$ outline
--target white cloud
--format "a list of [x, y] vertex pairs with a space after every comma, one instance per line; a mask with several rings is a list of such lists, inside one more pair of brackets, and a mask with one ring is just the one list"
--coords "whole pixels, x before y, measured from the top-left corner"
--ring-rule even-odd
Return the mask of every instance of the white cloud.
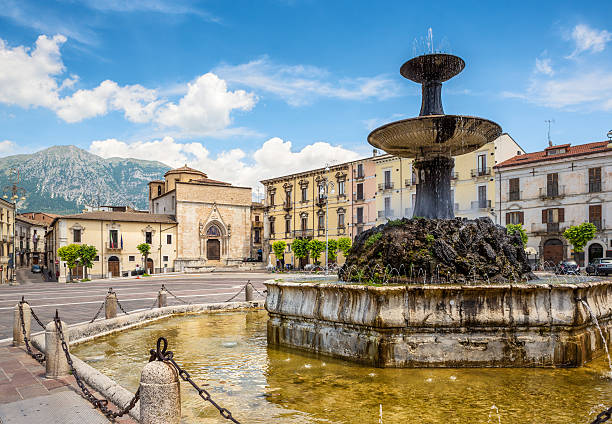
[[607, 43], [612, 40], [612, 34], [606, 30], [596, 30], [584, 24], [579, 24], [574, 27], [570, 36], [575, 43], [575, 49], [567, 58], [573, 58], [582, 53], [589, 51], [593, 53], [600, 52], [604, 50]]
[[547, 75], [552, 75], [555, 73], [554, 72], [551, 65], [551, 59], [549, 58], [536, 58], [535, 61], [535, 72]]
[[221, 22], [219, 18], [206, 11], [192, 6], [189, 1], [179, 0], [172, 0], [170, 1], [162, 0], [85, 0], [84, 4], [93, 9], [101, 11], [126, 13], [135, 12], [150, 12], [177, 15], [194, 15], [212, 22]]
[[10, 140], [2, 140], [4, 141], [0, 141], [0, 156], [5, 156], [15, 154], [15, 151], [17, 147], [16, 143]]
[[346, 78], [331, 82], [331, 76], [328, 71], [314, 66], [301, 65], [293, 66], [277, 64], [270, 61], [267, 57], [236, 66], [224, 65], [217, 67], [214, 71], [227, 81], [274, 94], [282, 98], [289, 104], [295, 106], [307, 104], [320, 97], [345, 99], [346, 100], [383, 99], [399, 96], [399, 86], [391, 79], [385, 76]]
[[213, 155], [200, 143], [178, 143], [171, 137], [165, 137], [160, 140], [127, 143], [116, 139], [93, 141], [89, 148], [91, 152], [103, 157], [126, 157], [159, 161], [173, 167], [178, 167], [186, 164], [207, 173], [210, 178], [230, 182], [236, 185], [258, 188], [260, 180], [322, 167], [327, 163], [336, 163], [359, 159], [358, 154], [341, 146], [335, 146], [325, 142], [316, 142], [306, 146], [299, 150], [294, 150], [291, 142], [276, 137], [268, 140], [250, 154], [240, 149], [232, 149]]
[[106, 80], [91, 89], [80, 89], [71, 93], [65, 93], [74, 89], [80, 78], [76, 75], [63, 78], [66, 70], [61, 58], [60, 48], [67, 38], [58, 34], [52, 38], [42, 35], [37, 39], [34, 50], [21, 46], [11, 48], [0, 38], [0, 103], [12, 104], [24, 107], [44, 107], [55, 111], [60, 118], [71, 123], [117, 111], [122, 112], [127, 120], [138, 123], [153, 122], [163, 127], [176, 129], [190, 135], [204, 135], [213, 132], [230, 132], [238, 130], [228, 127], [231, 123], [231, 112], [235, 110], [250, 111], [256, 103], [256, 96], [243, 90], [229, 91], [225, 81], [210, 73], [200, 76], [183, 91], [187, 93], [175, 103], [160, 97], [156, 90], [147, 88], [137, 84], [122, 86], [111, 80]]

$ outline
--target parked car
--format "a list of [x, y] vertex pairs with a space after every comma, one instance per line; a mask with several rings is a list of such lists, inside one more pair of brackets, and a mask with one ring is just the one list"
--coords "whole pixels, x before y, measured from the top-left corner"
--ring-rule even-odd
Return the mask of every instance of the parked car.
[[558, 274], [572, 275], [576, 275], [580, 274], [580, 268], [576, 261], [572, 260], [566, 260], [561, 262], [560, 262], [556, 268], [555, 273]]
[[612, 258], [601, 258], [595, 260], [589, 264], [586, 268], [586, 273], [589, 275], [608, 275], [612, 273]]
[[42, 271], [41, 267], [39, 265], [35, 264], [36, 265], [32, 265], [31, 270], [32, 273], [41, 273]]

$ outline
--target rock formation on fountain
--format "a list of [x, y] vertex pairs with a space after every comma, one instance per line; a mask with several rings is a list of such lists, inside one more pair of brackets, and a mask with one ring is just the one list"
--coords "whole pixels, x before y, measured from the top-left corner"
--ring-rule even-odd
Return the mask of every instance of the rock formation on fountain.
[[459, 283], [498, 283], [520, 281], [536, 278], [532, 273], [519, 235], [508, 236], [505, 228], [494, 224], [489, 218], [479, 218], [473, 221], [461, 218], [447, 219], [406, 218], [384, 224], [364, 232], [357, 237], [350, 251], [346, 262], [338, 274], [341, 280], [368, 283], [383, 283], [387, 281], [402, 283], [444, 282]]
[[413, 215], [418, 219], [394, 221], [363, 233], [356, 241], [344, 267], [340, 270], [340, 279], [379, 282], [387, 281], [384, 269], [394, 272], [394, 278], [399, 274], [413, 281], [445, 281], [454, 282], [477, 281], [504, 282], [533, 278], [522, 244], [517, 236], [508, 236], [504, 227], [494, 225], [488, 217], [475, 220], [454, 219], [453, 200], [451, 196], [451, 173], [454, 163], [452, 156], [471, 152], [496, 139], [501, 133], [501, 127], [492, 121], [476, 117], [444, 114], [441, 95], [442, 83], [461, 72], [466, 64], [460, 57], [447, 54], [428, 54], [411, 59], [402, 65], [400, 72], [404, 77], [422, 85], [422, 100], [420, 116], [387, 124], [372, 131], [368, 137], [368, 143], [391, 154], [414, 159], [413, 165], [417, 176], [416, 200]]

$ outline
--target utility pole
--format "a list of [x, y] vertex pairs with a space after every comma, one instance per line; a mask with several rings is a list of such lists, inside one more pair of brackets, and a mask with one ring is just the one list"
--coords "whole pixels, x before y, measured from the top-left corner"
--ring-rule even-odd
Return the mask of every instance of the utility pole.
[[13, 218], [13, 223], [11, 235], [8, 235], [10, 241], [12, 239], [12, 271], [11, 280], [15, 280], [16, 254], [15, 236], [16, 222], [17, 204], [18, 200], [26, 200], [25, 196], [26, 192], [25, 189], [19, 186], [20, 180], [20, 170], [12, 167], [9, 172], [13, 179], [11, 184], [3, 188], [3, 198], [8, 199], [10, 194], [10, 200], [14, 203]]
[[553, 145], [550, 134], [551, 126], [551, 124], [555, 122], [555, 120], [554, 119], [551, 119], [543, 121], [548, 124], [547, 138], [549, 147], [552, 147]]

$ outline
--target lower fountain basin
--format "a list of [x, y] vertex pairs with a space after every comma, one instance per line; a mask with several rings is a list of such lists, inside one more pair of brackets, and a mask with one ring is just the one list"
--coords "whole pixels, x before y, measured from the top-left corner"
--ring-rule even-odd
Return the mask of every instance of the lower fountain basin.
[[604, 353], [604, 346], [589, 314], [579, 299], [584, 299], [596, 316], [608, 344], [612, 336], [612, 281], [602, 281], [571, 284], [517, 284], [465, 286], [441, 285], [376, 286], [330, 283], [310, 283], [267, 281], [266, 309], [269, 313], [267, 336], [268, 344], [301, 349], [379, 367], [577, 367]]

